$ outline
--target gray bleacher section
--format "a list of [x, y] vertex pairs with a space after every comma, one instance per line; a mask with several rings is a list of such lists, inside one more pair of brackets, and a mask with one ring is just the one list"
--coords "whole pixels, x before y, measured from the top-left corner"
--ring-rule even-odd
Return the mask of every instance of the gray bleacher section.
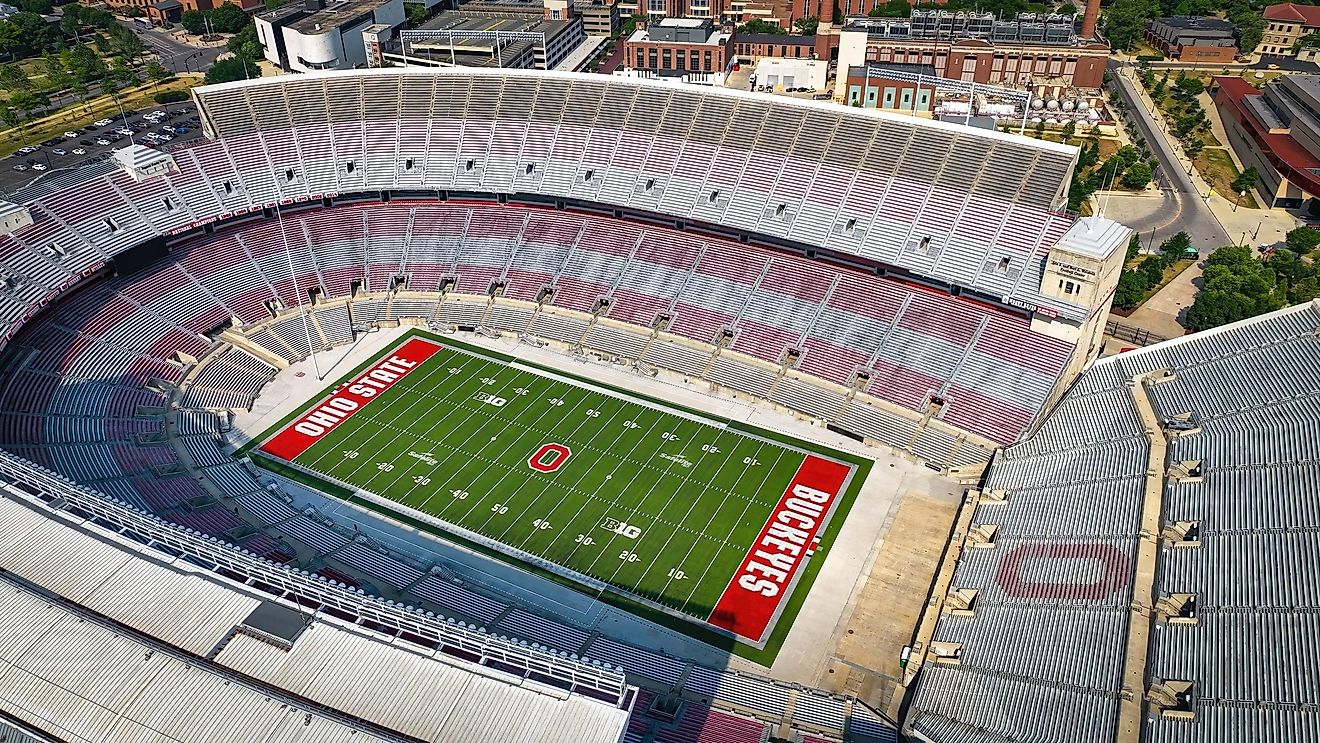
[[[0, 290], [0, 319], [6, 337], [46, 299], [128, 247], [239, 212], [334, 194], [402, 189], [526, 192], [640, 209], [776, 237], [876, 261], [1030, 306], [1045, 306], [1075, 321], [1087, 310], [1040, 294], [1033, 280], [1041, 274], [1046, 249], [1074, 223], [1074, 216], [1056, 212], [1076, 159], [1076, 149], [973, 129], [789, 99], [770, 99], [717, 89], [679, 88], [642, 81], [465, 69], [381, 70], [277, 78], [199, 89], [201, 112], [213, 138], [172, 151], [177, 171], [139, 182], [103, 162], [62, 175], [57, 187], [22, 190], [12, 197], [29, 208], [35, 224], [0, 238], [0, 268], [15, 281]], [[306, 235], [271, 232], [255, 244], [233, 246], [270, 270], [282, 257], [273, 249], [287, 241], [295, 250]], [[613, 148], [581, 147], [594, 131], [631, 143], [632, 158]], [[517, 134], [518, 155], [493, 150], [494, 131]], [[319, 271], [317, 280], [329, 293], [344, 291], [335, 274]], [[498, 252], [475, 258], [474, 267], [502, 261]], [[396, 134], [382, 139], [397, 149], [379, 153], [381, 128]], [[389, 243], [394, 256], [413, 248]], [[611, 275], [583, 270], [608, 283]], [[936, 167], [928, 153], [944, 153]]]
[[[950, 590], [977, 589], [972, 616], [941, 616], [933, 640], [963, 645], [959, 664], [925, 664], [906, 724], [935, 743], [1016, 740], [1084, 742], [1115, 739], [1120, 695], [1142, 696], [1164, 681], [1191, 681], [1189, 719], [1146, 709], [1142, 738], [1155, 743], [1320, 740], [1320, 665], [1313, 650], [1320, 613], [1320, 579], [1316, 559], [1320, 545], [1320, 445], [1315, 434], [1320, 404], [1320, 301], [1102, 360], [1082, 376], [1033, 438], [1007, 449], [991, 465], [972, 524], [997, 524], [993, 549], [964, 548]], [[1144, 689], [1125, 689], [1121, 678], [1149, 446], [1128, 386], [1137, 375], [1163, 376], [1167, 369], [1173, 378], [1142, 386], [1167, 432], [1167, 466], [1199, 461], [1198, 477], [1164, 479], [1153, 601], [1189, 593], [1194, 599], [1189, 615], [1176, 622], [1152, 618]], [[1195, 429], [1181, 436], [1167, 421], [1188, 419]], [[1193, 527], [1180, 544], [1168, 530], [1180, 524]]]

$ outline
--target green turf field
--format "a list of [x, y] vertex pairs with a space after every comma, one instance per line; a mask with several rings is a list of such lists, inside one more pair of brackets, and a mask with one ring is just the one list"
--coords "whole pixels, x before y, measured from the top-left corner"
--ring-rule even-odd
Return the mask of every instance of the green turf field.
[[[441, 348], [296, 454], [283, 455], [298, 466], [405, 507], [443, 529], [498, 550], [515, 559], [539, 558], [593, 591], [608, 588], [705, 624], [758, 542], [809, 454], [806, 450], [734, 425], [439, 339]], [[779, 598], [806, 591], [806, 558]], [[817, 536], [824, 535], [827, 520], [841, 521], [848, 502], [839, 491], [842, 507], [823, 514]], [[265, 449], [293, 424], [267, 435]], [[317, 398], [303, 410], [312, 410], [326, 398]]]

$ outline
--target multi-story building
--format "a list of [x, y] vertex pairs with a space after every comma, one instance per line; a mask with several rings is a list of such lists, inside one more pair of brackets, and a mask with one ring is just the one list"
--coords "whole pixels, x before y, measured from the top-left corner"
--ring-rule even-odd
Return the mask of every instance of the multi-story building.
[[863, 99], [867, 65], [879, 64], [919, 65], [931, 69], [936, 77], [1013, 88], [1031, 88], [1037, 95], [1055, 97], [1078, 91], [1096, 91], [1101, 85], [1110, 50], [1107, 44], [1089, 37], [1094, 33], [1093, 21], [1084, 20], [1079, 31], [1072, 17], [1023, 14], [1012, 20], [1000, 20], [990, 13], [914, 11], [909, 19], [875, 18], [849, 18], [839, 33], [838, 68], [834, 99], [853, 105], [876, 105]]
[[572, 5], [558, 7], [557, 19], [553, 2], [546, 4], [547, 12], [543, 16], [520, 13], [497, 14], [489, 11], [491, 4], [485, 4], [488, 12], [446, 11], [415, 28], [400, 31], [380, 44], [380, 58], [396, 65], [495, 67], [510, 69], [556, 69], [586, 41], [582, 17], [571, 12]]
[[654, 24], [640, 26], [624, 42], [623, 67], [615, 73], [629, 76], [670, 78], [693, 83], [722, 85], [734, 55], [733, 47], [734, 35], [730, 30], [715, 27], [709, 19], [679, 18], [666, 18]]
[[1255, 166], [1260, 177], [1257, 189], [1269, 206], [1291, 208], [1302, 206], [1306, 200], [1320, 195], [1320, 74], [1295, 74], [1278, 77], [1259, 90], [1237, 76], [1214, 77], [1215, 103], [1222, 119], [1229, 143], [1244, 166]]
[[1145, 40], [1168, 58], [1181, 62], [1219, 64], [1233, 62], [1237, 55], [1236, 26], [1229, 21], [1213, 17], [1176, 16], [1153, 19], [1147, 26], [1144, 34]]
[[1262, 40], [1257, 49], [1262, 55], [1273, 56], [1293, 56], [1294, 46], [1301, 38], [1310, 34], [1320, 32], [1320, 7], [1287, 3], [1267, 6], [1263, 14], [1266, 24]]
[[367, 27], [375, 25], [398, 26], [405, 20], [402, 0], [342, 0], [328, 4], [323, 0], [306, 0], [259, 14], [255, 17], [257, 36], [263, 47], [265, 58], [282, 70], [303, 72], [315, 70], [346, 69], [362, 66], [366, 63], [367, 56], [362, 33]]
[[263, 0], [106, 0], [105, 6], [114, 11], [120, 11], [129, 8], [137, 8], [147, 17], [158, 23], [168, 22], [177, 22], [182, 12], [193, 11], [208, 11], [226, 3], [233, 4], [250, 14], [266, 7]]
[[811, 59], [816, 56], [817, 36], [796, 36], [773, 34], [764, 34], [734, 33], [734, 51], [739, 59], [770, 58]]

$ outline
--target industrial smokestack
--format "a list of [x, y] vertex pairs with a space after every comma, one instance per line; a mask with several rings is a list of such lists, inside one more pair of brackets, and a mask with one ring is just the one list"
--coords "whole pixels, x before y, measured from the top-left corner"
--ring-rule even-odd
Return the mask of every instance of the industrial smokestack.
[[1088, 0], [1084, 13], [1080, 36], [1085, 39], [1092, 39], [1096, 37], [1096, 30], [1100, 9], [1100, 0]]

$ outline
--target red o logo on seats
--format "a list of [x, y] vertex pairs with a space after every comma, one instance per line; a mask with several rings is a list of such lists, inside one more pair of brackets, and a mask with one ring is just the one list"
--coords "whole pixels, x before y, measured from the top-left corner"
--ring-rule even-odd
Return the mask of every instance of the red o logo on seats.
[[559, 443], [545, 443], [528, 460], [528, 466], [535, 470], [548, 473], [558, 470], [568, 459], [571, 455], [571, 449]]
[[[1093, 601], [1102, 600], [1119, 591], [1126, 589], [1131, 582], [1131, 565], [1128, 557], [1114, 546], [1102, 543], [1060, 544], [1035, 543], [1019, 546], [1004, 557], [996, 574], [996, 582], [1009, 596], [1042, 599]], [[1083, 576], [1093, 579], [1088, 582], [1050, 580], [1048, 576], [1060, 571], [1073, 576]], [[1060, 564], [1046, 565], [1047, 560], [1057, 563], [1072, 561], [1070, 568], [1062, 568]]]

